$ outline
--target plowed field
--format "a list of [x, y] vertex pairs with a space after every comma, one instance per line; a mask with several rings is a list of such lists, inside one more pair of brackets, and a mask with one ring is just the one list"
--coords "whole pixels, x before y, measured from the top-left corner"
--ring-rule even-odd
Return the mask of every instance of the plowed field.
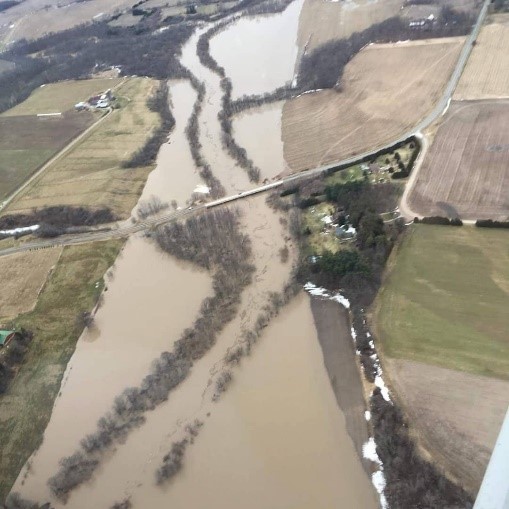
[[483, 27], [454, 95], [454, 99], [462, 100], [505, 98], [509, 97], [509, 53], [507, 49], [509, 45], [509, 14], [495, 16], [491, 17], [491, 23]]
[[409, 42], [401, 44], [384, 44], [367, 46], [346, 67], [342, 82], [343, 91], [327, 90], [306, 94], [287, 102], [284, 107], [282, 131], [285, 158], [293, 172], [337, 161], [383, 145], [394, 139], [419, 122], [435, 105], [439, 99], [455, 65], [463, 42], [463, 38], [451, 38]]
[[465, 219], [489, 218], [494, 219], [505, 219], [509, 214], [509, 101], [502, 101], [453, 103], [444, 122], [440, 127], [418, 175], [417, 180], [409, 198], [410, 208], [417, 213], [424, 215], [446, 215], [450, 217], [458, 216]]

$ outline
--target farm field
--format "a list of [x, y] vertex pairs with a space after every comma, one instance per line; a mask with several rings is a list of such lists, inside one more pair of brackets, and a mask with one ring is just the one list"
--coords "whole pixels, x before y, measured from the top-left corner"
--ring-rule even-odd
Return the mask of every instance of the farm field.
[[351, 0], [347, 1], [305, 0], [302, 10], [299, 23], [298, 44], [301, 51], [311, 51], [329, 41], [348, 37], [354, 33], [364, 30], [391, 17], [401, 16], [410, 20], [428, 17], [431, 13], [437, 17], [442, 7], [446, 5], [463, 12], [470, 12], [476, 9], [477, 0], [439, 0], [421, 5], [409, 5], [403, 0]]
[[310, 51], [331, 40], [349, 37], [352, 33], [364, 30], [372, 25], [393, 16], [398, 15], [404, 0], [375, 0], [357, 0], [353, 2], [332, 2], [324, 0], [305, 0], [299, 20], [298, 43], [300, 49]]
[[462, 46], [464, 38], [449, 38], [408, 42], [404, 44], [380, 44], [366, 47], [346, 66], [342, 83], [343, 91], [327, 90], [306, 94], [286, 102], [283, 110], [282, 133], [285, 158], [293, 173], [299, 171], [337, 161], [387, 143], [413, 126], [433, 108], [440, 97], [454, 67]]
[[503, 219], [509, 215], [509, 197], [507, 193], [509, 186], [509, 139], [507, 135], [509, 124], [509, 101], [456, 102], [452, 104], [442, 124], [439, 129], [419, 171], [415, 184], [409, 195], [409, 206], [414, 212], [424, 215], [445, 215], [451, 217], [458, 216], [465, 219], [476, 219], [480, 218]]
[[478, 488], [508, 404], [509, 372], [509, 316], [506, 311], [509, 294], [509, 232], [481, 229], [469, 226], [451, 227], [415, 225], [396, 252], [391, 269], [377, 299], [374, 312], [374, 324], [381, 344], [386, 374], [405, 409], [422, 445], [451, 473], [475, 495]]
[[72, 109], [76, 103], [86, 100], [92, 96], [113, 88], [122, 82], [122, 78], [115, 79], [97, 79], [75, 80], [63, 81], [46, 85], [38, 88], [23, 102], [1, 114], [0, 117], [7, 117], [31, 115], [59, 112], [64, 112]]
[[26, 460], [41, 442], [44, 430], [50, 417], [54, 400], [59, 390], [62, 377], [81, 330], [76, 319], [80, 312], [92, 309], [103, 288], [103, 275], [113, 263], [124, 241], [104, 242], [64, 248], [59, 261], [39, 297], [33, 311], [18, 316], [15, 321], [16, 326], [32, 330], [35, 334], [24, 363], [5, 394], [0, 398], [0, 433], [2, 437], [2, 454], [0, 458], [0, 500], [4, 499]]
[[509, 43], [509, 14], [497, 14], [490, 17], [480, 33], [454, 95], [454, 100], [465, 100], [484, 99], [505, 98], [509, 97], [509, 57], [507, 51]]
[[5, 198], [16, 189], [32, 174], [55, 154], [62, 149], [74, 138], [91, 125], [98, 117], [90, 112], [79, 112], [70, 111], [59, 117], [38, 117], [33, 115], [15, 116], [0, 116], [0, 200]]
[[120, 166], [137, 150], [142, 147], [152, 130], [160, 125], [160, 119], [158, 114], [149, 110], [146, 101], [157, 85], [155, 79], [135, 78], [125, 82], [116, 91], [116, 95], [121, 98], [124, 105], [121, 109], [115, 110], [99, 125], [95, 128], [37, 178], [4, 209], [10, 213], [15, 212], [28, 211], [35, 207], [58, 205], [67, 205], [93, 207], [110, 207], [114, 213], [120, 217], [127, 217], [137, 200], [152, 166], [130, 169], [125, 169]]
[[61, 253], [61, 249], [47, 249], [38, 251], [21, 253], [6, 257], [0, 258], [0, 274], [2, 274], [2, 291], [0, 295], [0, 321], [5, 322], [21, 314], [32, 310], [36, 303], [39, 293], [43, 287], [50, 272], [57, 262]]
[[409, 417], [412, 429], [418, 441], [446, 471], [474, 496], [477, 494], [509, 402], [509, 381], [501, 380], [443, 368], [423, 363], [398, 359], [386, 359], [384, 365], [390, 377], [391, 384]]
[[379, 306], [377, 310], [377, 325], [383, 341], [384, 353], [390, 357], [407, 359], [486, 376], [496, 377], [509, 380], [509, 315], [506, 311], [509, 294], [509, 232], [476, 228], [471, 226], [451, 227], [416, 225], [404, 240], [396, 256], [396, 262], [380, 294]]

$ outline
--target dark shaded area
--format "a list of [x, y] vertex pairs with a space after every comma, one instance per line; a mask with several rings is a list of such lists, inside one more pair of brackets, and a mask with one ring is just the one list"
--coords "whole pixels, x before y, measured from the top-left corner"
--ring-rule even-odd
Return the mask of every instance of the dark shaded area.
[[488, 219], [489, 220], [484, 220], [478, 219], [475, 224], [477, 227], [492, 228], [502, 228], [506, 229], [509, 228], [509, 221], [496, 221]]
[[358, 455], [362, 458], [362, 447], [368, 440], [369, 436], [364, 413], [366, 408], [361, 377], [356, 362], [356, 355], [350, 332], [348, 311], [333, 301], [311, 297], [311, 307], [319, 340], [322, 349], [324, 362], [337, 402], [345, 416], [347, 430], [354, 443]]
[[380, 389], [376, 388], [373, 393], [371, 400], [371, 410], [375, 441], [377, 445], [377, 453], [384, 465], [384, 472], [387, 484], [384, 492], [392, 509], [406, 509], [410, 508], [429, 509], [443, 508], [452, 509], [470, 509], [473, 505], [469, 495], [461, 488], [451, 482], [430, 463], [422, 459], [408, 433], [408, 427], [400, 409], [394, 403], [385, 401], [381, 394]]
[[10, 8], [15, 6], [19, 4], [19, 2], [15, 0], [2, 0], [4, 1], [0, 1], [0, 12], [8, 10]]
[[72, 226], [91, 226], [115, 221], [117, 219], [109, 208], [104, 208], [92, 210], [83, 207], [65, 206], [53, 206], [40, 209], [34, 209], [31, 213], [23, 214], [10, 214], [0, 217], [0, 230], [8, 230], [37, 224], [41, 225], [41, 230], [45, 227], [64, 228]]
[[6, 391], [11, 380], [23, 362], [30, 343], [33, 337], [33, 332], [22, 329], [16, 333], [15, 336], [6, 346], [0, 348], [0, 394], [2, 394]]
[[463, 222], [457, 217], [450, 219], [446, 217], [438, 216], [428, 216], [420, 219], [416, 217], [414, 220], [414, 223], [419, 223], [432, 225], [455, 226], [462, 226]]

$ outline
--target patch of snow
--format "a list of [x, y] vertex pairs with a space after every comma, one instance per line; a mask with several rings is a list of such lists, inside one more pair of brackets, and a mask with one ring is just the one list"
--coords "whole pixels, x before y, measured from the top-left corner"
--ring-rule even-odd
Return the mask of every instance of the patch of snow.
[[[384, 400], [389, 402], [391, 401], [388, 389], [380, 373], [375, 378], [375, 385], [381, 390], [381, 394], [384, 399]], [[379, 367], [378, 371], [381, 372], [381, 370]]]
[[5, 235], [15, 235], [20, 233], [33, 232], [39, 229], [40, 225], [32, 225], [34, 226], [22, 227], [9, 230], [0, 230], [0, 234]]
[[350, 307], [350, 301], [345, 297], [339, 293], [332, 294], [324, 288], [318, 287], [312, 283], [310, 281], [304, 285], [304, 289], [310, 294], [315, 296], [324, 297], [337, 302], [342, 305], [347, 309], [351, 308]]
[[333, 221], [331, 216], [329, 215], [325, 215], [325, 216], [321, 218], [321, 221], [328, 225], [332, 224]]
[[325, 89], [312, 89], [314, 90], [310, 90], [303, 92], [304, 93], [298, 95], [297, 97], [300, 97], [304, 95], [313, 93], [318, 92], [323, 90]]
[[363, 443], [362, 452], [364, 458], [369, 460], [375, 463], [380, 466], [382, 463], [376, 451], [376, 445], [374, 437], [370, 437], [367, 442]]
[[365, 411], [365, 419], [366, 421], [370, 421], [371, 419], [371, 412], [369, 411]]
[[209, 194], [210, 192], [210, 188], [207, 186], [203, 184], [198, 184], [193, 191], [195, 193], [205, 194]]
[[398, 41], [394, 44], [405, 44], [410, 42], [410, 40], [404, 40], [400, 41]]
[[383, 470], [376, 471], [372, 475], [372, 482], [379, 495], [380, 503], [382, 509], [388, 509], [388, 505], [387, 500], [384, 494], [384, 491], [386, 484], [385, 476]]
[[[376, 451], [376, 444], [374, 438], [370, 437], [368, 441], [364, 444], [362, 449], [363, 457], [377, 464], [379, 468], [376, 472], [373, 473], [371, 477], [373, 485], [379, 495], [380, 503], [382, 509], [388, 509], [388, 504], [384, 492], [386, 485], [386, 481], [383, 469], [383, 464]], [[369, 412], [365, 413], [369, 415]]]

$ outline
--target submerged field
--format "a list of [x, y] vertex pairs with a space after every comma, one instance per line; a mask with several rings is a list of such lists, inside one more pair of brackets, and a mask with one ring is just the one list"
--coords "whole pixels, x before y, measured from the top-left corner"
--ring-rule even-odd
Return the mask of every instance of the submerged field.
[[509, 297], [509, 232], [468, 227], [449, 227], [417, 225], [407, 235], [393, 260], [393, 266], [380, 293], [375, 315], [375, 325], [382, 345], [386, 375], [410, 419], [412, 429], [419, 442], [445, 470], [475, 496], [483, 476], [509, 401], [509, 351], [507, 302]]
[[450, 38], [409, 42], [402, 44], [383, 44], [367, 46], [347, 64], [342, 81], [342, 91], [326, 90], [303, 95], [286, 103], [283, 111], [282, 130], [285, 158], [292, 171], [300, 171], [334, 162], [382, 146], [401, 135], [416, 124], [433, 108], [440, 97], [454, 67], [463, 43], [464, 38]]
[[[124, 241], [111, 241], [82, 246], [66, 247], [38, 299], [33, 311], [18, 316], [14, 321], [16, 327], [23, 327], [34, 332], [34, 339], [28, 351], [25, 362], [12, 382], [8, 391], [0, 400], [0, 434], [2, 438], [2, 454], [0, 458], [0, 500], [4, 499], [23, 465], [32, 452], [41, 443], [42, 435], [51, 415], [54, 399], [57, 395], [66, 365], [74, 350], [81, 328], [77, 322], [78, 313], [92, 308], [103, 288], [103, 275], [116, 257]], [[31, 263], [40, 263], [35, 255]]]
[[142, 147], [153, 129], [160, 125], [159, 115], [149, 110], [146, 102], [148, 97], [154, 92], [157, 82], [151, 79], [139, 78], [131, 78], [114, 91], [122, 107], [112, 112], [96, 127], [27, 187], [8, 207], [9, 212], [29, 211], [35, 207], [58, 205], [68, 205], [92, 207], [110, 207], [114, 213], [121, 217], [127, 216], [138, 199], [148, 174], [154, 166], [129, 169], [122, 168], [122, 164], [138, 149]]

